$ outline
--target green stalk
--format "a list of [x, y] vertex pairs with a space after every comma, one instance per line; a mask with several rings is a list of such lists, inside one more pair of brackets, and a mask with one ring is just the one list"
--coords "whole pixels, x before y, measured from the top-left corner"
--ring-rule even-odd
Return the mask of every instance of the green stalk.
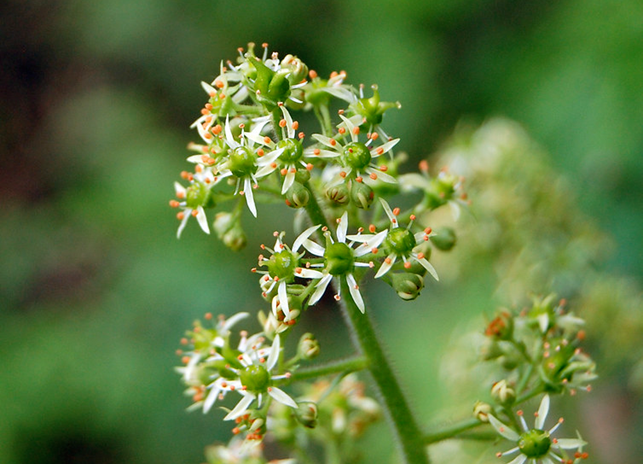
[[[425, 447], [423, 435], [413, 415], [396, 377], [385, 356], [376, 334], [368, 313], [363, 314], [356, 305], [351, 297], [346, 278], [341, 277], [341, 294], [345, 296], [339, 301], [346, 322], [350, 330], [353, 343], [366, 361], [366, 366], [372, 377], [383, 402], [384, 409], [394, 433], [399, 450], [406, 464], [429, 464], [429, 459]], [[328, 227], [328, 222], [313, 193], [306, 209], [312, 223]]]
[[322, 376], [340, 373], [358, 371], [366, 368], [367, 361], [365, 357], [357, 356], [313, 367], [299, 370], [293, 373], [288, 381], [297, 381], [320, 377]]
[[451, 438], [455, 437], [466, 431], [483, 424], [480, 420], [473, 418], [446, 427], [436, 432], [426, 434], [423, 439], [425, 444], [431, 444]]
[[368, 313], [363, 315], [350, 296], [349, 289], [345, 278], [341, 278], [341, 294], [345, 296], [340, 301], [345, 319], [351, 329], [351, 333], [354, 343], [368, 361], [368, 369], [375, 382], [383, 401], [385, 410], [396, 437], [399, 449], [403, 457], [403, 462], [410, 464], [429, 464], [429, 459], [425, 447], [424, 439], [398, 382], [385, 356], [376, 334]]

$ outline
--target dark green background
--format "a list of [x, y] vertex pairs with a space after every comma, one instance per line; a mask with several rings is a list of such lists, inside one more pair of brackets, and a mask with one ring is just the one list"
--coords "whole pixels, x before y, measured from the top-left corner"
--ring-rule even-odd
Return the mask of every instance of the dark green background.
[[[251, 229], [249, 249], [236, 255], [190, 224], [180, 241], [175, 238], [177, 222], [166, 202], [173, 196], [172, 183], [185, 166], [186, 144], [197, 136], [189, 128], [205, 99], [199, 83], [218, 74], [220, 60], [234, 58], [236, 48], [250, 41], [269, 42], [271, 50], [296, 54], [322, 75], [344, 68], [351, 83], [379, 84], [384, 99], [400, 101], [404, 109], [387, 114], [386, 131], [401, 137], [400, 147], [419, 159], [437, 150], [461, 120], [478, 122], [499, 114], [519, 121], [551, 155], [551, 161], [576, 187], [581, 208], [615, 238], [616, 248], [605, 270], [632, 275], [640, 282], [643, 272], [641, 231], [643, 221], [643, 5], [640, 1], [575, 0], [524, 2], [490, 0], [374, 1], [257, 1], [141, 0], [64, 1], [6, 0], [0, 7], [0, 352], [0, 463], [200, 463], [203, 446], [226, 436], [228, 425], [220, 426], [219, 416], [186, 413], [178, 376], [172, 373], [178, 341], [193, 319], [207, 312], [255, 311], [262, 306], [254, 276], [249, 273], [259, 245], [279, 224], [267, 210]], [[492, 277], [442, 287], [432, 285], [419, 302], [403, 309], [388, 289], [373, 285], [373, 312], [419, 414], [428, 421], [443, 396], [434, 374], [441, 348], [465, 309], [473, 315], [494, 309]], [[596, 462], [638, 462], [640, 433], [631, 433], [641, 421], [640, 396], [626, 389], [624, 376], [601, 380], [625, 412], [616, 439], [599, 440], [592, 451]], [[310, 316], [318, 328], [341, 324], [336, 310], [329, 306]], [[323, 341], [346, 338], [333, 330], [321, 335]], [[373, 453], [388, 452], [387, 444], [376, 440]]]

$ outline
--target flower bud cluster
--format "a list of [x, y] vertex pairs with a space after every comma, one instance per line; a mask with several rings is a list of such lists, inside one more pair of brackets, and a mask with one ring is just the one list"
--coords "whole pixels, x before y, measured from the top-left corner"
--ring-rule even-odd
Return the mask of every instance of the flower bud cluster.
[[[552, 393], [568, 392], [574, 395], [578, 389], [591, 390], [589, 382], [596, 378], [595, 365], [590, 356], [581, 349], [580, 345], [584, 338], [583, 320], [572, 313], [564, 312], [565, 300], [554, 303], [554, 294], [544, 298], [534, 298], [531, 306], [517, 314], [508, 310], [501, 310], [496, 317], [489, 322], [485, 331], [486, 340], [482, 354], [483, 359], [499, 363], [508, 373], [508, 377], [495, 383], [492, 389], [492, 395], [499, 405], [511, 405], [516, 396], [513, 386], [517, 382], [522, 382], [523, 388], [538, 389]], [[531, 373], [529, 377], [525, 377], [527, 372]]]

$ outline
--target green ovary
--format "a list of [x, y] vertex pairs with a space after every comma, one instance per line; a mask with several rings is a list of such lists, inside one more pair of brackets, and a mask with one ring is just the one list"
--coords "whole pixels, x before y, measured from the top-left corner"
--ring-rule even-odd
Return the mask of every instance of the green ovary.
[[289, 250], [284, 250], [284, 251], [273, 254], [268, 261], [267, 265], [271, 276], [281, 279], [289, 279], [293, 278], [297, 263], [296, 257]]
[[205, 185], [199, 182], [196, 182], [186, 189], [186, 205], [189, 207], [194, 209], [205, 204], [208, 195], [208, 191]]
[[550, 448], [552, 443], [548, 432], [537, 429], [533, 429], [521, 435], [518, 444], [520, 451], [529, 458], [537, 459], [546, 455]]
[[352, 250], [344, 243], [338, 242], [328, 246], [324, 254], [324, 258], [326, 259], [326, 267], [329, 273], [334, 276], [343, 275], [353, 270], [354, 264], [354, 259]]
[[283, 152], [278, 158], [287, 164], [295, 163], [301, 159], [303, 154], [303, 149], [302, 144], [298, 140], [289, 138], [278, 142], [278, 148], [285, 148]]
[[397, 228], [391, 231], [388, 235], [385, 242], [389, 249], [397, 255], [400, 256], [409, 256], [416, 244], [415, 238], [409, 230]]
[[348, 144], [344, 147], [342, 155], [344, 163], [348, 166], [356, 170], [362, 170], [370, 164], [372, 158], [369, 149], [363, 143], [353, 142]]
[[255, 173], [257, 171], [256, 160], [256, 156], [252, 151], [245, 147], [237, 147], [232, 152], [229, 159], [229, 166], [231, 173], [238, 177], [245, 177]]
[[268, 370], [263, 365], [252, 365], [243, 369], [240, 374], [240, 380], [243, 386], [245, 386], [247, 390], [253, 393], [261, 393], [267, 391], [271, 380]]

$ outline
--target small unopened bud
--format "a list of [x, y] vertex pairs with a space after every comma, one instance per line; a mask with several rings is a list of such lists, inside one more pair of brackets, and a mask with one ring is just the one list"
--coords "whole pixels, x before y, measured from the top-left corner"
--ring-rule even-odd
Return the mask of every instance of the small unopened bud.
[[512, 338], [514, 325], [513, 316], [509, 311], [505, 310], [499, 313], [497, 317], [490, 322], [485, 330], [485, 335], [498, 340], [509, 340]]
[[491, 395], [496, 401], [502, 405], [506, 406], [510, 406], [514, 402], [516, 398], [516, 394], [514, 389], [510, 387], [505, 379], [503, 379], [493, 384], [491, 391]]
[[238, 223], [238, 224], [227, 232], [227, 233], [223, 235], [222, 240], [226, 246], [234, 251], [239, 251], [244, 248], [247, 244], [247, 237], [244, 231]]
[[334, 203], [339, 205], [343, 205], [347, 204], [350, 200], [349, 192], [347, 186], [344, 184], [340, 184], [331, 187], [326, 190], [326, 195], [329, 200]]
[[494, 410], [488, 403], [480, 402], [482, 401], [477, 401], [474, 406], [473, 411], [473, 416], [482, 422], [489, 422], [488, 415]]
[[286, 198], [286, 204], [293, 208], [300, 208], [305, 207], [308, 203], [310, 199], [310, 193], [306, 187], [300, 183], [295, 181], [285, 194]]
[[318, 341], [312, 333], [305, 333], [301, 338], [299, 342], [298, 349], [298, 354], [301, 359], [308, 360], [314, 359], [316, 357], [320, 354], [320, 346]]
[[499, 344], [496, 340], [492, 339], [485, 339], [480, 349], [481, 357], [484, 361], [496, 359], [504, 354]]
[[436, 234], [430, 237], [430, 239], [434, 246], [440, 250], [445, 251], [449, 251], [455, 246], [456, 242], [456, 237], [455, 232], [452, 228], [448, 227], [443, 227], [435, 230]]
[[216, 214], [215, 219], [213, 223], [213, 228], [220, 240], [223, 235], [233, 227], [236, 222], [236, 219], [234, 215], [228, 212], [221, 212]]
[[395, 290], [400, 298], [407, 301], [412, 300], [418, 297], [424, 285], [423, 277], [417, 274], [407, 272], [402, 273], [392, 274], [391, 278], [392, 286]]
[[373, 202], [374, 198], [374, 194], [373, 190], [369, 186], [362, 182], [353, 182], [351, 186], [350, 193], [350, 198], [353, 203], [359, 208], [364, 209], [368, 209]]
[[313, 428], [317, 426], [318, 410], [317, 406], [314, 402], [308, 401], [298, 402], [298, 407], [295, 411], [295, 416], [298, 421], [303, 425], [308, 428]]
[[300, 59], [295, 56], [288, 54], [282, 59], [281, 63], [281, 67], [285, 68], [290, 70], [289, 80], [292, 85], [297, 84], [306, 78], [308, 74], [308, 67]]

